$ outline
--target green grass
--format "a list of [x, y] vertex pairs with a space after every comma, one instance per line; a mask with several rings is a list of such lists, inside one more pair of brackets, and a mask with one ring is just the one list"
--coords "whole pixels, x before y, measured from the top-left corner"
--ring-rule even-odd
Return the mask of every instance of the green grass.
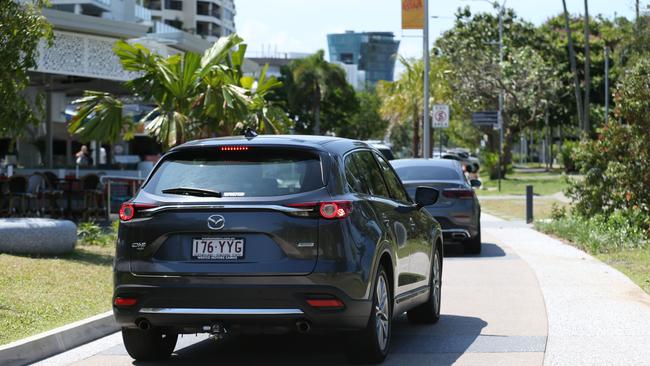
[[545, 233], [553, 235], [595, 256], [604, 262], [616, 268], [625, 274], [650, 295], [650, 243], [641, 229], [616, 218], [604, 219], [598, 216], [586, 219], [569, 215], [549, 222], [536, 222], [536, 228]]
[[[526, 203], [525, 199], [501, 199], [497, 200], [491, 199], [489, 200], [480, 200], [481, 207], [482, 211], [508, 220], [525, 220], [526, 216]], [[570, 204], [551, 199], [533, 199], [533, 215], [535, 220], [547, 219], [551, 217], [554, 204], [561, 207], [568, 207]]]
[[629, 277], [633, 281], [643, 289], [646, 293], [650, 294], [650, 247], [647, 248], [628, 250], [602, 254], [595, 254], [602, 261], [614, 267]]
[[558, 171], [552, 171], [547, 173], [537, 173], [517, 172], [508, 174], [501, 182], [502, 186], [501, 192], [497, 191], [498, 184], [498, 180], [483, 180], [483, 187], [477, 191], [478, 196], [493, 195], [525, 195], [527, 185], [533, 185], [534, 194], [539, 195], [551, 195], [563, 191], [567, 186], [564, 176]]
[[0, 344], [4, 344], [107, 311], [111, 309], [112, 283], [112, 265], [114, 248], [110, 246], [78, 246], [72, 254], [56, 257], [37, 257], [17, 255], [0, 254]]

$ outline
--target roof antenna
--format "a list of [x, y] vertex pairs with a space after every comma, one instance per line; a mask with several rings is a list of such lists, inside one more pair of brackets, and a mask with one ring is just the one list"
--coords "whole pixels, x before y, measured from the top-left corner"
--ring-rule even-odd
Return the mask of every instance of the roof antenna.
[[258, 135], [255, 131], [255, 130], [249, 127], [247, 128], [246, 128], [244, 132], [244, 136], [249, 139], [251, 139], [257, 137]]

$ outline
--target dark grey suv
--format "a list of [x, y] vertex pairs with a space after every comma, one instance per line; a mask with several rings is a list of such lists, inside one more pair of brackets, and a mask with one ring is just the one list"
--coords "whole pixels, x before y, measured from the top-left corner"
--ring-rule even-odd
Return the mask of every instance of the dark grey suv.
[[382, 362], [389, 350], [392, 317], [407, 311], [410, 321], [434, 323], [440, 318], [440, 308], [443, 248], [440, 226], [423, 207], [435, 203], [439, 191], [426, 187], [418, 188], [413, 203], [390, 165], [378, 151], [363, 142], [327, 137], [289, 136], [260, 136], [223, 138], [191, 142], [173, 149], [160, 160], [136, 197], [122, 206], [114, 272], [114, 314], [121, 327], [126, 350], [137, 360], [165, 359], [173, 352], [178, 334], [204, 332], [220, 336], [230, 333], [337, 331], [349, 335], [347, 353], [354, 362]]

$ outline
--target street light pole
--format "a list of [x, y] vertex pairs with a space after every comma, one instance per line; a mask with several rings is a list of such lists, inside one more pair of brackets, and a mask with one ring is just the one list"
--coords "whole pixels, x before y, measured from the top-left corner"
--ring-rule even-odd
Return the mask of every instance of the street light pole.
[[429, 1], [425, 0], [424, 3], [424, 20], [423, 41], [424, 63], [424, 98], [423, 103], [424, 107], [423, 114], [423, 157], [428, 160], [430, 157], [431, 135], [430, 137], [431, 126], [429, 117], [430, 113], [429, 98], [430, 100], [429, 79], [430, 62], [429, 55]]

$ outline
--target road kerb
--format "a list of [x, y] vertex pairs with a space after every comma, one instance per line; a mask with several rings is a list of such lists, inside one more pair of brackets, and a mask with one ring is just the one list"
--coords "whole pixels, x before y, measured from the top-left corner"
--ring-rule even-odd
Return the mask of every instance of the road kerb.
[[26, 338], [14, 342], [0, 347], [0, 365], [7, 366], [17, 366], [30, 364], [59, 353], [64, 352], [115, 332], [120, 329], [114, 319], [112, 310], [107, 312], [79, 321], [42, 333]]

